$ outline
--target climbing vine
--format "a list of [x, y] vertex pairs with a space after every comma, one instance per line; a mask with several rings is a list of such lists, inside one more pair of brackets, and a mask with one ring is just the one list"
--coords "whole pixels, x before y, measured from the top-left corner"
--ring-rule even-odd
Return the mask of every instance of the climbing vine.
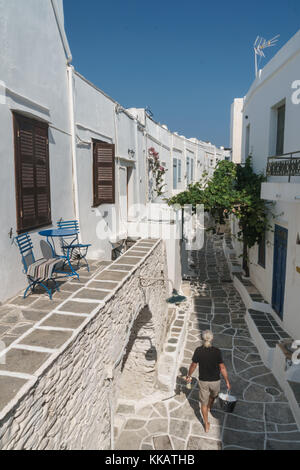
[[152, 173], [155, 184], [154, 190], [156, 194], [156, 196], [160, 196], [164, 194], [165, 191], [163, 190], [166, 185], [164, 182], [164, 176], [167, 170], [162, 166], [160, 161], [159, 158], [159, 153], [155, 151], [156, 150], [152, 147], [148, 149], [148, 161], [149, 169]]
[[249, 276], [249, 269], [248, 252], [250, 248], [261, 241], [266, 231], [272, 229], [269, 221], [272, 214], [266, 202], [260, 197], [261, 191], [261, 185], [266, 179], [263, 174], [257, 174], [253, 171], [251, 158], [249, 155], [244, 165], [239, 165], [225, 160], [219, 162], [211, 179], [206, 179], [189, 186], [187, 190], [167, 200], [169, 205], [173, 205], [178, 204], [182, 206], [189, 204], [195, 206], [198, 204], [204, 204], [204, 210], [210, 213], [213, 217], [216, 223], [223, 224], [228, 217], [232, 214], [237, 218], [239, 229], [237, 236], [238, 240], [243, 244], [243, 268], [246, 276]]

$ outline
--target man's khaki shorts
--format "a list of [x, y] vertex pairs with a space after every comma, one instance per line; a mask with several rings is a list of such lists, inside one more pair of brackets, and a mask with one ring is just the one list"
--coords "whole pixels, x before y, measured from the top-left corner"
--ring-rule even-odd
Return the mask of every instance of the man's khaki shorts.
[[200, 381], [199, 379], [199, 398], [202, 405], [208, 405], [210, 395], [211, 396], [215, 398], [217, 397], [220, 391], [220, 380], [216, 381]]

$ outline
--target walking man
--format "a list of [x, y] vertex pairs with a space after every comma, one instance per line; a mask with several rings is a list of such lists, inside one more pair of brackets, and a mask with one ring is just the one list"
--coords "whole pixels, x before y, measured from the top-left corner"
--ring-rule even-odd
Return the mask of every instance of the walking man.
[[208, 421], [208, 413], [212, 407], [215, 399], [218, 395], [220, 391], [220, 372], [223, 376], [228, 390], [231, 389], [226, 368], [223, 362], [221, 351], [212, 345], [213, 337], [213, 333], [209, 330], [207, 330], [202, 333], [203, 342], [202, 346], [197, 347], [193, 355], [186, 382], [191, 383], [191, 377], [198, 364], [199, 366], [199, 397], [201, 404], [201, 410], [205, 427], [205, 432], [209, 433], [210, 424]]

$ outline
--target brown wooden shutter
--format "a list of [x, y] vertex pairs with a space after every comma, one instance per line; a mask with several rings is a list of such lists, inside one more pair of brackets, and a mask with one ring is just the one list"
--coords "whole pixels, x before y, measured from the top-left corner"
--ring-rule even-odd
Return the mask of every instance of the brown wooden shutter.
[[277, 132], [276, 151], [276, 155], [283, 155], [284, 151], [284, 139], [285, 119], [285, 105], [282, 106], [277, 109]]
[[94, 141], [93, 156], [94, 163], [93, 167], [94, 189], [94, 206], [106, 203], [111, 204], [115, 204], [115, 146], [104, 142]]
[[35, 167], [36, 189], [36, 213], [37, 223], [39, 226], [49, 224], [51, 223], [50, 193], [49, 159], [48, 136], [48, 127], [39, 123], [36, 123], [35, 130], [35, 138], [34, 142], [35, 146]]
[[19, 233], [45, 225], [51, 224], [50, 197], [49, 163], [48, 140], [48, 125], [16, 114], [14, 114], [15, 138], [15, 158], [16, 180], [17, 220], [17, 230]]

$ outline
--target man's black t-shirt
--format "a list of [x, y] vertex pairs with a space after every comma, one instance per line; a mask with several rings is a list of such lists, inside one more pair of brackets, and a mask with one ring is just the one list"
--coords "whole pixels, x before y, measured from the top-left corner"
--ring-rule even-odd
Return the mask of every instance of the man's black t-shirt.
[[222, 355], [220, 350], [212, 346], [207, 348], [203, 346], [196, 348], [191, 362], [198, 363], [199, 367], [199, 380], [204, 381], [216, 381], [220, 380], [220, 373], [219, 364], [223, 363]]

